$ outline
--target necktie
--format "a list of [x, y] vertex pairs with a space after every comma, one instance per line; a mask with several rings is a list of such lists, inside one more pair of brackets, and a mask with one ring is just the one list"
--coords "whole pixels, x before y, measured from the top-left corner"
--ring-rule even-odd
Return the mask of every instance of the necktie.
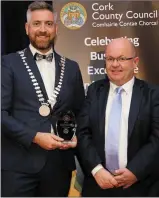
[[53, 57], [53, 53], [47, 54], [49, 55], [44, 55], [37, 53], [35, 53], [34, 58], [36, 61], [41, 61], [39, 60], [45, 59], [50, 62], [52, 61]]
[[116, 94], [113, 100], [109, 116], [108, 125], [108, 130], [105, 142], [106, 161], [106, 167], [110, 172], [114, 173], [115, 170], [119, 169], [119, 146], [120, 130], [121, 118], [122, 104], [122, 100], [121, 95], [123, 88], [121, 87], [119, 87], [115, 89], [116, 93]]

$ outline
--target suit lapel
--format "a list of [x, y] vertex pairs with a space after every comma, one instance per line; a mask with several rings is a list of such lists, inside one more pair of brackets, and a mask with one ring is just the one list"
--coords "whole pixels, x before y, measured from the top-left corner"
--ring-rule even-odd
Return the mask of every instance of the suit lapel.
[[54, 51], [55, 63], [56, 70], [55, 79], [55, 88], [58, 84], [61, 70], [60, 61], [60, 59], [61, 59], [59, 55], [55, 52]]
[[37, 80], [37, 82], [38, 82], [44, 96], [45, 100], [46, 99], [45, 103], [48, 99], [48, 97], [43, 81], [37, 65], [36, 64], [36, 63], [30, 50], [29, 47], [25, 50], [25, 56], [27, 57], [26, 61], [27, 59], [27, 62], [31, 69], [34, 75]]
[[[104, 83], [100, 86], [99, 91], [97, 94], [98, 106], [99, 109], [96, 111], [99, 112], [98, 118], [99, 122], [98, 121], [99, 125], [99, 134], [98, 134], [100, 139], [101, 145], [101, 151], [102, 159], [105, 159], [105, 151], [104, 153], [105, 147], [105, 117], [106, 107], [108, 96], [110, 84], [109, 86], [109, 81], [107, 78], [105, 82], [104, 80]], [[105, 163], [105, 160], [102, 162]]]
[[140, 108], [140, 106], [143, 94], [142, 84], [141, 81], [135, 78], [135, 81], [133, 89], [131, 102], [129, 114], [128, 125], [128, 137], [130, 138], [131, 135], [134, 127], [135, 122], [137, 118]]
[[109, 82], [107, 79], [100, 88], [99, 93], [98, 99], [99, 111], [99, 125], [100, 131], [102, 135], [105, 134], [105, 115], [107, 100], [108, 99], [109, 87], [110, 87]]
[[[54, 50], [55, 62], [56, 71], [55, 76], [55, 87], [58, 85], [60, 77], [61, 67], [60, 63], [61, 59], [60, 55], [58, 55]], [[56, 102], [53, 108], [53, 111], [55, 111], [58, 107], [60, 104], [61, 100], [60, 97], [61, 99], [61, 94], [62, 90], [60, 90], [59, 94], [56, 99]], [[64, 77], [65, 79], [65, 74]]]

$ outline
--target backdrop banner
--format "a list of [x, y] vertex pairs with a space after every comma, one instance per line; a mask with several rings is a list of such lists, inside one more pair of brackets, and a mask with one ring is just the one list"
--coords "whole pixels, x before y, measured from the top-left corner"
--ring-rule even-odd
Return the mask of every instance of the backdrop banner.
[[159, 1], [101, 1], [83, 0], [77, 1], [55, 0], [53, 3], [55, 11], [58, 13], [58, 35], [55, 46], [56, 50], [67, 57], [76, 61], [79, 63], [84, 82], [85, 88], [93, 81], [99, 80], [105, 76], [104, 50], [106, 45], [113, 39], [119, 37], [126, 37], [130, 39], [137, 49], [137, 55], [141, 58], [137, 70], [136, 70], [138, 78], [146, 80], [152, 83], [159, 84], [159, 58], [158, 54], [159, 48]]

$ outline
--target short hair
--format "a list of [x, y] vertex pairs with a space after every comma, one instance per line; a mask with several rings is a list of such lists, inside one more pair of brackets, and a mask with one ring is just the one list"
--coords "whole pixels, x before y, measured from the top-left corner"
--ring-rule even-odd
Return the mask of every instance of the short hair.
[[49, 4], [44, 1], [36, 1], [32, 3], [28, 6], [27, 14], [26, 15], [27, 19], [27, 23], [29, 21], [29, 17], [30, 13], [36, 10], [47, 10], [53, 13], [54, 14], [53, 6]]

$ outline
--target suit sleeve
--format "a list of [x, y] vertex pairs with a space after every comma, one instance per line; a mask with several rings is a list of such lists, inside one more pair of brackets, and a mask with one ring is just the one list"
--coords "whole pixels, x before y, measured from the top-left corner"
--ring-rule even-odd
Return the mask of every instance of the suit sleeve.
[[26, 125], [22, 123], [15, 119], [12, 115], [12, 108], [14, 108], [14, 89], [16, 89], [16, 87], [14, 87], [14, 72], [13, 72], [9, 63], [10, 63], [7, 59], [7, 57], [2, 57], [2, 79], [1, 83], [2, 87], [2, 95], [1, 108], [1, 112], [2, 120], [1, 118], [2, 129], [2, 133], [6, 136], [13, 139], [26, 147], [29, 147], [33, 139], [37, 132]]
[[152, 108], [151, 117], [151, 126], [150, 130], [151, 130], [148, 143], [139, 150], [134, 158], [128, 163], [127, 167], [130, 171], [134, 173], [138, 179], [139, 180], [141, 180], [148, 176], [152, 170], [153, 165], [155, 162], [155, 158], [158, 158], [159, 156], [159, 90], [155, 90], [152, 95], [152, 105], [151, 110]]
[[88, 89], [87, 96], [85, 100], [84, 104], [80, 113], [78, 117], [78, 121], [77, 134], [78, 142], [77, 146], [78, 154], [78, 158], [82, 166], [86, 172], [86, 173], [90, 175], [92, 170], [99, 164], [101, 164], [102, 161], [101, 160], [92, 141], [92, 135], [91, 130], [89, 124], [89, 115], [91, 103], [91, 101], [93, 97], [94, 87], [90, 86]]

